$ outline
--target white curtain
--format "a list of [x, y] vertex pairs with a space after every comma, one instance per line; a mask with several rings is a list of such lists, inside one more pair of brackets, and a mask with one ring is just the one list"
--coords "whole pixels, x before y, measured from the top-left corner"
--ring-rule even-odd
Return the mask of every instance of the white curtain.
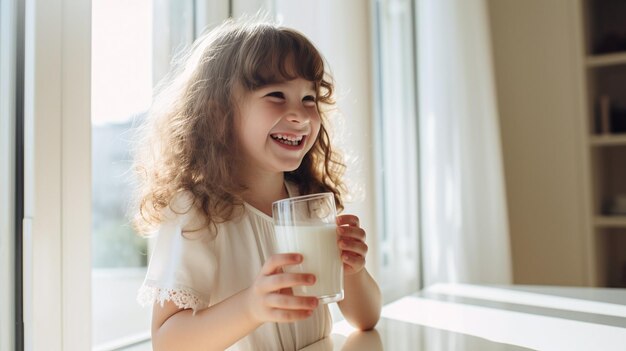
[[422, 241], [424, 286], [440, 282], [455, 283], [492, 283], [505, 284], [511, 282], [511, 265], [503, 168], [502, 161], [486, 3], [482, 0], [417, 0], [417, 7], [420, 133], [420, 158], [422, 199]]

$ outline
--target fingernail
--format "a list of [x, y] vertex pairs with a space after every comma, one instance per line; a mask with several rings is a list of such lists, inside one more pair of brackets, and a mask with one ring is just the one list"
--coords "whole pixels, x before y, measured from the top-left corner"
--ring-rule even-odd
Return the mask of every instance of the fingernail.
[[311, 275], [307, 277], [307, 282], [312, 283], [316, 282], [315, 281], [315, 276], [314, 276]]

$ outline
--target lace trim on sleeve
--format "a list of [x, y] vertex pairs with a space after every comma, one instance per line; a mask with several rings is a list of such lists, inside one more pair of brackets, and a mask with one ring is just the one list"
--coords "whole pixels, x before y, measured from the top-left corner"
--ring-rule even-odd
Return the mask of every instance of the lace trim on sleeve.
[[148, 306], [158, 301], [162, 307], [165, 301], [172, 301], [177, 307], [185, 309], [191, 309], [195, 312], [208, 307], [208, 303], [204, 300], [198, 297], [192, 290], [183, 288], [162, 288], [144, 285], [138, 290], [137, 301], [142, 306]]

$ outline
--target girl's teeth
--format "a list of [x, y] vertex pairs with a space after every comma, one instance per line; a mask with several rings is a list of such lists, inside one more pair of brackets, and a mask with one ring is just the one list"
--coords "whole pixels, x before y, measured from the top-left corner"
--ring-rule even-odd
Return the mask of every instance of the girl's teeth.
[[296, 137], [281, 135], [283, 134], [274, 134], [276, 135], [272, 135], [272, 138], [280, 142], [288, 145], [295, 146], [299, 145], [303, 138], [303, 136]]

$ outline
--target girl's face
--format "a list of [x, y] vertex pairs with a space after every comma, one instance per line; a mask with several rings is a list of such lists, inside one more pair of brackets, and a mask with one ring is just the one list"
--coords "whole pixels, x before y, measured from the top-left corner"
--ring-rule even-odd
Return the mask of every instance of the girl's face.
[[239, 95], [239, 107], [235, 123], [236, 133], [239, 149], [238, 159], [240, 168], [248, 170], [252, 169], [274, 173], [292, 171], [298, 168], [304, 156], [311, 148], [315, 142], [320, 128], [320, 117], [316, 102], [316, 92], [313, 82], [300, 78], [285, 82], [268, 85], [254, 91], [244, 93]]

